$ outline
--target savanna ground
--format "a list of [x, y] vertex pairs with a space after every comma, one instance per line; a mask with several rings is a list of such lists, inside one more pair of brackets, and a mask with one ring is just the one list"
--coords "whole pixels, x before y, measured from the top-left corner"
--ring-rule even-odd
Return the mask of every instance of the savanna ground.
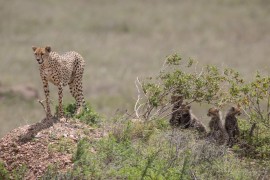
[[[43, 96], [42, 84], [39, 75], [37, 63], [34, 59], [31, 47], [33, 45], [40, 46], [51, 45], [54, 50], [60, 52], [75, 50], [82, 54], [86, 61], [86, 66], [84, 76], [84, 87], [86, 100], [92, 104], [98, 112], [109, 117], [113, 116], [117, 109], [132, 109], [136, 98], [136, 90], [134, 82], [137, 76], [142, 77], [157, 74], [166, 56], [179, 51], [183, 57], [191, 57], [197, 60], [202, 64], [214, 64], [220, 66], [230, 66], [236, 68], [244, 77], [248, 78], [258, 70], [262, 72], [270, 72], [269, 59], [270, 53], [269, 49], [270, 41], [270, 3], [266, 0], [205, 0], [199, 1], [191, 0], [187, 1], [167, 0], [144, 1], [140, 0], [135, 1], [105, 0], [78, 1], [66, 0], [59, 1], [47, 0], [41, 1], [27, 0], [23, 1], [17, 0], [4, 1], [0, 0], [0, 35], [1, 39], [0, 56], [0, 81], [1, 87], [12, 87], [18, 84], [30, 84], [37, 88], [42, 100]], [[39, 103], [34, 100], [28, 100], [12, 95], [0, 99], [0, 138], [14, 127], [39, 121], [44, 116], [44, 112]], [[198, 107], [193, 110], [207, 122], [206, 109], [202, 107]], [[73, 101], [66, 87], [63, 102], [69, 102]], [[51, 85], [54, 107], [57, 103], [56, 88]]]

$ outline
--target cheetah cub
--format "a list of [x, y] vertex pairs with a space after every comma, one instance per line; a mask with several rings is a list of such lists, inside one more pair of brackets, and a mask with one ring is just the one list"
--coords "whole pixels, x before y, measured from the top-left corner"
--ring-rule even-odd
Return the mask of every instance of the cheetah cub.
[[228, 145], [231, 147], [236, 142], [236, 138], [238, 137], [240, 133], [239, 132], [239, 128], [237, 120], [236, 115], [241, 115], [241, 110], [239, 105], [238, 105], [230, 108], [227, 113], [225, 119], [225, 129], [229, 137]]
[[213, 107], [209, 109], [207, 115], [211, 117], [209, 124], [210, 131], [207, 136], [210, 141], [213, 141], [220, 145], [222, 145], [226, 143], [228, 138], [227, 135], [227, 134], [222, 124], [222, 120], [221, 113], [219, 110], [219, 109]]
[[180, 120], [181, 118], [182, 127], [184, 128], [188, 128], [195, 129], [199, 132], [202, 133], [206, 133], [206, 129], [205, 127], [199, 119], [192, 113], [191, 106], [187, 105], [182, 105], [181, 110], [180, 108], [181, 113]]
[[175, 95], [171, 97], [171, 102], [173, 105], [172, 112], [172, 116], [170, 120], [170, 121], [171, 126], [186, 128], [191, 128], [195, 129], [199, 132], [204, 133], [206, 132], [206, 129], [199, 119], [193, 114], [191, 110], [191, 106], [185, 105], [183, 103], [183, 97], [178, 95]]
[[58, 108], [58, 118], [62, 118], [64, 116], [63, 111], [62, 98], [63, 100], [63, 86], [69, 85], [70, 92], [76, 101], [77, 114], [81, 112], [82, 106], [85, 106], [85, 102], [83, 94], [82, 81], [83, 74], [84, 70], [85, 62], [81, 55], [74, 51], [68, 52], [60, 56], [57, 52], [53, 52], [50, 46], [44, 47], [32, 47], [36, 59], [39, 65], [40, 75], [42, 80], [44, 92], [45, 94], [47, 118], [48, 119], [52, 117], [49, 102], [49, 86], [48, 81], [58, 87], [59, 104]]
[[171, 126], [179, 126], [181, 124], [180, 120], [180, 116], [181, 114], [180, 109], [183, 103], [183, 97], [179, 95], [172, 95], [171, 98], [171, 103], [172, 105], [173, 103], [172, 114], [171, 118], [169, 122], [170, 122]]

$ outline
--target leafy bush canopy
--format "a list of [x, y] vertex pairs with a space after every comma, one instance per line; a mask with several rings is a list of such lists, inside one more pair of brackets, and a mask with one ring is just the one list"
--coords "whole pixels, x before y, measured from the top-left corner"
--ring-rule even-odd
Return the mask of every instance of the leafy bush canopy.
[[256, 72], [254, 79], [245, 80], [235, 69], [225, 67], [219, 68], [213, 65], [199, 66], [199, 63], [192, 59], [185, 60], [179, 54], [174, 54], [167, 57], [159, 74], [155, 77], [151, 77], [140, 80], [138, 77], [135, 82], [138, 93], [138, 97], [134, 109], [137, 118], [145, 121], [167, 117], [172, 114], [171, 109], [175, 102], [171, 102], [172, 96], [180, 96], [186, 104], [197, 103], [202, 104], [209, 104], [221, 108], [229, 104], [236, 104], [240, 105], [245, 117], [242, 121], [241, 125], [245, 124], [245, 131], [242, 130], [243, 140], [253, 147], [249, 149], [256, 149], [249, 155], [261, 156], [270, 158], [270, 138], [269, 134], [270, 120], [270, 75], [263, 75], [259, 72]]
[[170, 99], [172, 95], [181, 95], [188, 105], [193, 102], [202, 103], [206, 103], [221, 107], [227, 103], [231, 102], [236, 103], [238, 92], [235, 86], [241, 86], [245, 81], [240, 77], [239, 73], [232, 69], [228, 68], [224, 69], [220, 69], [215, 66], [209, 65], [200, 68], [198, 72], [198, 62], [195, 62], [193, 59], [183, 60], [179, 55], [175, 54], [170, 56], [166, 59], [162, 68], [158, 76], [153, 78], [147, 78], [141, 82], [137, 77], [136, 85], [138, 92], [138, 99], [135, 107], [136, 115], [140, 118], [149, 119], [150, 115], [163, 115], [167, 112]]

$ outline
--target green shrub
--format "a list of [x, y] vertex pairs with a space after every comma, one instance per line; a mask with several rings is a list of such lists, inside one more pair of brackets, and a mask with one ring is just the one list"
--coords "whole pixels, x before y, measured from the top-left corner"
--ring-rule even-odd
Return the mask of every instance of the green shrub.
[[9, 173], [7, 169], [5, 168], [4, 163], [0, 161], [0, 179], [9, 179]]
[[127, 119], [127, 120], [118, 121], [114, 121], [114, 122], [111, 126], [111, 134], [115, 137], [118, 142], [123, 141], [133, 141], [137, 139], [142, 139], [146, 141], [148, 141], [151, 135], [155, 133], [155, 131], [159, 131], [168, 129], [169, 127], [169, 122], [165, 119], [154, 119], [151, 121], [142, 121], [138, 119], [130, 119], [132, 120]]
[[75, 150], [75, 144], [73, 140], [69, 138], [61, 137], [63, 138], [61, 138], [56, 142], [54, 142], [48, 145], [48, 151], [65, 153], [73, 153]]
[[90, 147], [90, 145], [87, 139], [85, 138], [84, 138], [80, 140], [77, 145], [77, 148], [73, 157], [73, 161], [76, 161], [81, 159], [81, 158], [87, 151]]
[[48, 166], [43, 176], [42, 175], [42, 180], [49, 180], [54, 178], [55, 180], [57, 176], [58, 178], [58, 174], [57, 169], [58, 169], [56, 165], [53, 165], [52, 164], [48, 165]]
[[18, 180], [24, 179], [25, 175], [27, 171], [27, 166], [24, 164], [18, 167], [12, 171], [11, 175], [13, 179]]
[[[93, 110], [89, 103], [86, 103], [86, 107], [84, 107], [81, 113], [77, 115], [76, 114], [76, 105], [74, 102], [73, 104], [63, 105], [63, 108], [65, 116], [69, 118], [75, 118], [80, 120], [85, 123], [89, 125], [99, 125], [101, 122], [101, 118], [99, 114]], [[58, 107], [56, 107], [56, 112], [58, 111]]]
[[137, 78], [136, 86], [139, 93], [137, 101], [135, 105], [136, 117], [147, 120], [154, 118], [160, 118], [162, 119], [170, 114], [168, 111], [170, 104], [171, 96], [176, 94], [182, 96], [186, 103], [206, 103], [218, 106], [221, 106], [229, 102], [235, 102], [236, 98], [232, 98], [232, 90], [229, 92], [230, 84], [235, 84], [239, 85], [243, 84], [243, 80], [238, 73], [232, 69], [221, 69], [212, 65], [205, 65], [198, 73], [197, 64], [191, 59], [185, 60], [175, 53], [167, 58], [158, 76], [147, 78], [141, 81]]
[[135, 140], [139, 138], [143, 139], [146, 141], [148, 140], [151, 135], [155, 131], [155, 127], [151, 125], [153, 124], [148, 123], [138, 122], [133, 122], [130, 121], [119, 124], [118, 123], [114, 126], [113, 127], [111, 134], [118, 142], [125, 141], [127, 142]]
[[256, 124], [257, 127], [255, 129], [252, 136], [250, 131], [252, 126], [249, 122], [241, 120], [239, 123], [240, 131], [241, 129], [240, 146], [241, 146], [242, 143], [244, 147], [234, 147], [235, 148], [235, 152], [239, 152], [239, 153], [248, 157], [253, 158], [264, 160], [270, 160], [270, 133], [269, 129], [260, 123]]
[[183, 97], [183, 103], [189, 104], [194, 103], [199, 103], [210, 104], [218, 107], [222, 107], [228, 104], [240, 104], [246, 117], [242, 122], [240, 130], [243, 137], [244, 145], [237, 146], [238, 151], [246, 152], [244, 154], [254, 158], [269, 159], [269, 144], [270, 135], [269, 131], [270, 125], [270, 76], [257, 72], [254, 78], [246, 82], [244, 80], [236, 70], [229, 68], [221, 68], [211, 65], [203, 66], [198, 72], [198, 63], [191, 59], [186, 60], [181, 58], [178, 54], [173, 54], [166, 59], [160, 73], [155, 77], [147, 78], [141, 81], [137, 78], [136, 85], [139, 94], [134, 108], [137, 118], [146, 121], [163, 119], [171, 115], [171, 97], [175, 95]]

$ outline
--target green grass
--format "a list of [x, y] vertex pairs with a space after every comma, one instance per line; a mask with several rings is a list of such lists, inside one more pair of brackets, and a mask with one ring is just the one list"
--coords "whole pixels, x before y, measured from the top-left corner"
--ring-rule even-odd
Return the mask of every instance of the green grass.
[[3, 162], [1, 160], [0, 163], [0, 179], [8, 179], [9, 178], [9, 174], [7, 169], [5, 167]]
[[[136, 89], [133, 83], [137, 76], [146, 76], [156, 74], [166, 56], [175, 52], [180, 52], [185, 57], [189, 56], [199, 60], [201, 64], [216, 64], [220, 66], [224, 64], [235, 67], [248, 78], [257, 68], [269, 73], [268, 59], [270, 55], [269, 48], [269, 35], [270, 26], [269, 22], [270, 2], [263, 0], [222, 0], [182, 1], [166, 0], [146, 1], [140, 0], [136, 1], [128, 0], [124, 2], [119, 0], [112, 1], [108, 0], [75, 1], [69, 0], [55, 1], [51, 0], [39, 1], [28, 0], [22, 1], [18, 0], [0, 1], [0, 35], [1, 39], [0, 58], [0, 83], [6, 86], [30, 83], [35, 86], [43, 97], [42, 86], [38, 70], [38, 66], [33, 57], [31, 46], [34, 45], [38, 46], [51, 45], [54, 50], [60, 52], [75, 50], [82, 54], [86, 61], [85, 75], [83, 80], [86, 99], [101, 113], [110, 117], [117, 109], [131, 109], [136, 95]], [[32, 102], [28, 106], [26, 102], [18, 101], [11, 105], [4, 105], [1, 100], [0, 110], [1, 136], [19, 125], [39, 121], [44, 117], [43, 110], [38, 103]], [[64, 95], [64, 102], [71, 102], [72, 98], [66, 88]], [[52, 98], [57, 105], [57, 90], [51, 86]], [[206, 118], [205, 110], [200, 107], [198, 111]]]
[[[146, 180], [155, 179], [159, 180], [168, 179], [181, 179], [185, 180], [198, 179], [228, 179], [251, 180], [260, 177], [268, 178], [270, 168], [269, 159], [262, 157], [259, 158], [246, 155], [241, 156], [241, 152], [237, 152], [236, 148], [230, 149], [225, 146], [218, 146], [209, 142], [194, 131], [189, 129], [172, 129], [167, 120], [156, 118], [144, 122], [137, 119], [131, 119], [124, 114], [119, 113], [119, 115], [102, 122], [102, 130], [106, 131], [105, 135], [99, 138], [91, 138], [91, 134], [82, 138], [77, 141], [64, 137], [53, 141], [48, 146], [49, 153], [54, 153], [56, 152], [72, 154], [72, 167], [65, 172], [60, 169], [57, 164], [50, 164], [40, 179], [142, 179]], [[6, 178], [11, 177], [15, 179], [22, 179], [25, 175], [27, 168], [24, 164], [10, 172], [5, 169], [4, 165], [0, 160], [0, 178]], [[88, 110], [83, 112], [78, 118], [89, 125], [89, 122], [79, 118], [89, 117], [99, 118], [96, 112], [88, 105]], [[72, 103], [65, 106], [64, 110], [65, 114], [73, 118], [79, 115], [74, 115], [75, 107]], [[241, 124], [241, 134], [246, 133], [245, 124]], [[269, 145], [268, 141], [262, 142], [262, 144]], [[90, 121], [90, 124], [99, 122], [98, 121]], [[87, 131], [87, 126], [83, 131]], [[88, 131], [92, 131], [91, 127]]]
[[[78, 119], [88, 125], [95, 126], [99, 126], [101, 123], [101, 119], [102, 119], [100, 115], [96, 112], [93, 109], [88, 102], [86, 105], [79, 114], [76, 114], [76, 104], [74, 103], [72, 104], [64, 105], [63, 107], [64, 111], [64, 115], [68, 118], [73, 118]], [[57, 113], [58, 106], [56, 106], [56, 111]]]
[[75, 150], [76, 145], [75, 145], [74, 141], [68, 138], [65, 138], [64, 137], [60, 138], [57, 142], [54, 142], [48, 145], [48, 148], [49, 152], [53, 153], [56, 152], [66, 153], [70, 153], [72, 154]]
[[[79, 141], [75, 152], [73, 156], [74, 165], [72, 169], [65, 173], [56, 172], [51, 174], [48, 178], [53, 178], [85, 179], [166, 179], [192, 179], [195, 177], [199, 179], [253, 179], [261, 174], [254, 169], [249, 169], [249, 165], [239, 159], [233, 154], [227, 151], [225, 147], [219, 147], [199, 139], [191, 131], [173, 131], [168, 127], [160, 127], [157, 122], [150, 125], [149, 124], [140, 128], [136, 128], [138, 122], [128, 122], [120, 129], [113, 129], [110, 135], [97, 141], [90, 141], [86, 138]], [[134, 136], [134, 130], [138, 134], [149, 130], [149, 126], [156, 130], [150, 134], [147, 140], [142, 136]], [[132, 130], [131, 135], [126, 134]]]

